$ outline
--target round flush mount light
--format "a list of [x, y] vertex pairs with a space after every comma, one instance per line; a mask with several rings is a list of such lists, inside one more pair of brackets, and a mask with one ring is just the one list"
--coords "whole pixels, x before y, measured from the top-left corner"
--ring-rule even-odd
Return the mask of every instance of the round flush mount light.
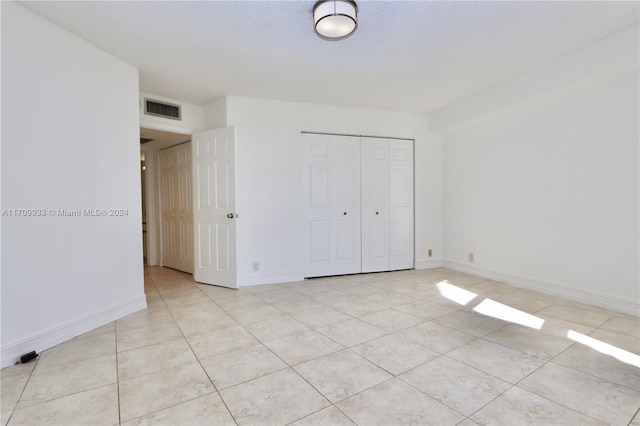
[[315, 5], [313, 10], [314, 20], [314, 29], [317, 35], [326, 40], [341, 40], [353, 34], [357, 27], [357, 6], [355, 1], [347, 0], [320, 0]]

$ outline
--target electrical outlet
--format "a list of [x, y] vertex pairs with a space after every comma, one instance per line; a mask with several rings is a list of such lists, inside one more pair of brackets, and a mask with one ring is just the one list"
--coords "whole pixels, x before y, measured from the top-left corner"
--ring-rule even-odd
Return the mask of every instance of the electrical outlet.
[[469, 262], [474, 262], [474, 254], [473, 252], [469, 252], [468, 257]]
[[260, 266], [259, 262], [255, 261], [254, 261], [252, 265], [252, 268], [253, 272], [258, 272], [260, 270]]
[[432, 257], [432, 253], [433, 255], [432, 250], [433, 249], [429, 249], [428, 252], [428, 257]]

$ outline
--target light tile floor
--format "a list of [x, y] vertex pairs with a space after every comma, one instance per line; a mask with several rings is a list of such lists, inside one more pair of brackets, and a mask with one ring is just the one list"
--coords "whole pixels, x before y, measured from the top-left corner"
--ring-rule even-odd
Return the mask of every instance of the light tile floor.
[[406, 425], [477, 425], [496, 424], [577, 425], [600, 424], [640, 426], [640, 322], [639, 318], [444, 269], [407, 271], [315, 279], [302, 282], [246, 287], [236, 290], [197, 284], [187, 274], [156, 267], [146, 269], [145, 284], [148, 308], [43, 352], [35, 362], [2, 369], [2, 425], [40, 424], [53, 425], [145, 425], [149, 424], [212, 425]]

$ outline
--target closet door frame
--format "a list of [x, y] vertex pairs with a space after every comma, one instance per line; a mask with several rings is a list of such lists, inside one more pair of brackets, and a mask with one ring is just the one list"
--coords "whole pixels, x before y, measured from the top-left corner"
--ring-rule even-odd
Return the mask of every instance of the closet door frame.
[[[415, 265], [415, 223], [414, 140], [409, 139], [356, 135], [345, 135], [310, 132], [302, 132], [303, 151], [303, 254], [304, 258], [303, 273], [306, 278], [314, 277], [408, 269], [413, 269]], [[357, 153], [358, 161], [357, 174], [355, 164], [349, 169], [349, 155], [342, 155], [338, 152], [334, 141], [353, 141], [352, 148], [341, 153]], [[352, 195], [357, 194], [357, 203], [343, 202], [354, 197], [343, 196], [341, 204], [336, 190], [345, 190], [346, 186]], [[369, 147], [374, 147], [377, 155], [370, 156]], [[352, 171], [350, 179], [345, 179], [347, 169]], [[379, 182], [382, 176], [386, 176], [385, 183]]]

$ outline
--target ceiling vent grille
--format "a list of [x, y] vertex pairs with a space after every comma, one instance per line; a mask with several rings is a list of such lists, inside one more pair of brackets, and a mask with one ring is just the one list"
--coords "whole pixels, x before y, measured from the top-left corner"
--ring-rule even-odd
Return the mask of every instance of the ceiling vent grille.
[[181, 120], [181, 106], [179, 105], [171, 104], [150, 99], [145, 99], [145, 109], [144, 113], [147, 115], [157, 116], [165, 118], [177, 120]]

